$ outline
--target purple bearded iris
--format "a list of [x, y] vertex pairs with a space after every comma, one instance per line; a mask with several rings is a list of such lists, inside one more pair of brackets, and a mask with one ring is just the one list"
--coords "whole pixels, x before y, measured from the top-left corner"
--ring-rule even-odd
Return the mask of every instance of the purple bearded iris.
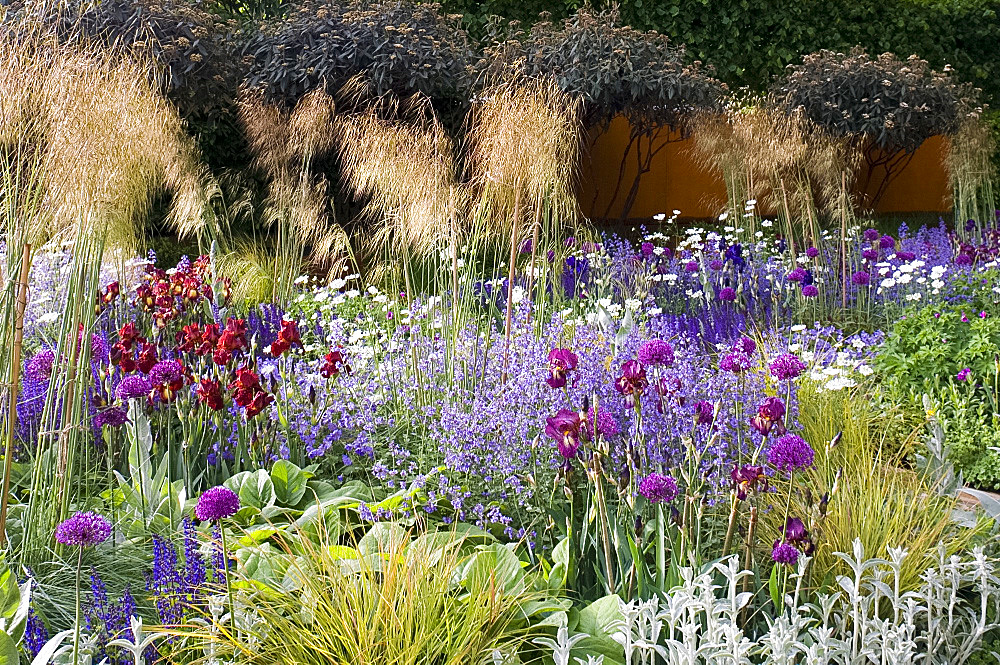
[[781, 436], [785, 434], [786, 430], [783, 421], [786, 410], [783, 402], [780, 398], [774, 397], [769, 397], [758, 407], [758, 413], [750, 419], [750, 423], [753, 428], [765, 437], [774, 429], [777, 436]]
[[645, 391], [648, 386], [648, 381], [646, 371], [642, 364], [635, 360], [630, 360], [622, 365], [620, 377], [616, 380], [615, 389], [625, 397], [628, 405], [632, 406]]
[[545, 431], [546, 435], [556, 441], [559, 454], [567, 460], [575, 458], [579, 447], [582, 421], [578, 412], [562, 409], [556, 415], [547, 418]]
[[764, 490], [767, 486], [767, 479], [762, 466], [757, 466], [746, 465], [739, 467], [734, 467], [731, 472], [731, 477], [733, 482], [735, 495], [741, 501], [747, 500], [749, 493]]
[[566, 386], [568, 373], [576, 369], [578, 364], [578, 356], [568, 349], [555, 348], [551, 350], [548, 355], [549, 377], [546, 381], [550, 387], [557, 389]]

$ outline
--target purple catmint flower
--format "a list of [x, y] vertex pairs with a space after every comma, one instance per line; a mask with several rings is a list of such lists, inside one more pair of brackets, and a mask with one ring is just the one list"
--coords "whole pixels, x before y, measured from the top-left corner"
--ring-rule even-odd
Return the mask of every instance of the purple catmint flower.
[[575, 370], [578, 364], [578, 356], [568, 349], [556, 348], [549, 351], [548, 360], [549, 377], [546, 381], [550, 387], [557, 389], [566, 386], [568, 373]]
[[151, 591], [155, 599], [154, 603], [160, 622], [166, 624], [179, 624], [183, 618], [183, 602], [184, 584], [183, 579], [178, 569], [178, 559], [176, 547], [170, 541], [154, 534], [153, 539], [153, 569], [151, 574], [147, 576], [147, 590]]
[[807, 366], [802, 360], [795, 355], [790, 353], [785, 353], [776, 357], [769, 366], [770, 371], [772, 376], [780, 380], [789, 380], [800, 376]]
[[871, 276], [869, 272], [865, 271], [857, 271], [852, 275], [851, 280], [854, 285], [864, 286], [869, 284], [871, 280]]
[[815, 453], [809, 444], [796, 434], [787, 434], [774, 441], [767, 453], [767, 460], [774, 468], [787, 473], [791, 473], [798, 469], [803, 469], [812, 466]]
[[184, 580], [189, 591], [195, 591], [206, 583], [206, 568], [204, 559], [199, 550], [197, 535], [194, 522], [186, 516], [183, 520], [183, 541], [185, 572]]
[[971, 373], [971, 368], [966, 367], [959, 371], [957, 375], [956, 374], [956, 379], [963, 382], [968, 380], [968, 378]]
[[649, 501], [654, 504], [670, 502], [678, 496], [679, 491], [675, 479], [670, 476], [657, 473], [651, 473], [640, 481], [638, 489], [639, 493]]
[[230, 517], [240, 510], [240, 498], [231, 490], [223, 486], [218, 486], [205, 491], [199, 498], [194, 511], [195, 517], [202, 521], [216, 521]]
[[820, 294], [818, 288], [814, 285], [806, 285], [802, 287], [801, 293], [804, 297], [811, 298], [816, 297]]
[[718, 300], [726, 302], [734, 302], [737, 298], [737, 294], [734, 288], [729, 287], [725, 287], [719, 291], [718, 296]]
[[137, 375], [123, 377], [115, 389], [115, 397], [119, 400], [124, 402], [130, 399], [144, 397], [148, 396], [152, 389], [150, 382], [144, 377]]
[[794, 566], [798, 561], [800, 553], [795, 547], [787, 543], [779, 542], [774, 547], [772, 553], [772, 560], [776, 563], [790, 566]]
[[637, 357], [640, 364], [648, 366], [662, 366], [666, 367], [672, 365], [675, 360], [674, 348], [669, 342], [659, 339], [653, 339], [645, 342], [638, 350]]
[[166, 360], [155, 363], [149, 372], [149, 377], [150, 383], [154, 386], [162, 386], [171, 384], [180, 380], [183, 374], [183, 366], [179, 360]]
[[35, 354], [25, 365], [25, 377], [30, 380], [35, 381], [46, 381], [50, 378], [54, 362], [55, 356], [54, 350], [50, 348], [44, 348]]
[[595, 437], [594, 424], [596, 421], [596, 433], [605, 438], [609, 438], [615, 436], [621, 431], [618, 423], [612, 415], [606, 410], [602, 409], [596, 412], [592, 406], [587, 417], [586, 430], [589, 437]]
[[575, 458], [580, 444], [581, 419], [579, 413], [566, 409], [562, 409], [554, 416], [549, 417], [546, 422], [545, 434], [556, 441], [559, 454], [567, 460]]
[[869, 228], [864, 231], [863, 236], [866, 241], [873, 242], [879, 240], [879, 232], [873, 228]]
[[95, 546], [107, 540], [111, 533], [111, 524], [102, 516], [94, 512], [79, 512], [58, 525], [54, 534], [56, 541], [64, 545], [82, 547]]
[[810, 258], [815, 258], [819, 256], [820, 252], [818, 248], [810, 246], [806, 250], [806, 256]]

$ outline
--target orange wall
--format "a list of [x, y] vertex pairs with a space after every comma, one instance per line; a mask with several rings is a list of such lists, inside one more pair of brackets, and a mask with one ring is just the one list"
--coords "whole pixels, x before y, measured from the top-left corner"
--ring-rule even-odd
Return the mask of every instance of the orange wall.
[[[705, 218], [716, 216], [723, 209], [726, 199], [724, 182], [719, 174], [699, 166], [690, 154], [690, 140], [678, 140], [663, 146], [666, 136], [678, 137], [665, 131], [662, 138], [654, 141], [654, 149], [662, 147], [653, 159], [650, 171], [643, 175], [637, 197], [629, 215], [630, 219], [647, 219], [656, 214], [680, 210], [683, 217]], [[629, 140], [629, 124], [621, 117], [614, 120], [606, 131], [590, 136], [590, 148], [582, 156], [580, 203], [585, 214], [594, 219], [617, 218], [637, 171], [634, 148], [626, 163], [621, 189], [610, 206], [610, 215], [606, 215], [618, 179], [624, 153]], [[877, 208], [878, 213], [909, 212], [945, 212], [949, 210], [951, 193], [942, 158], [948, 142], [942, 137], [932, 137], [920, 147], [904, 170], [890, 183]]]

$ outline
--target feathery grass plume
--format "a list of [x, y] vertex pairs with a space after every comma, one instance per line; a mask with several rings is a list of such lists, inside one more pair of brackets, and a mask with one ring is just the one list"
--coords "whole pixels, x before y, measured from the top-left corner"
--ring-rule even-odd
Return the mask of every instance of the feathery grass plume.
[[[326, 179], [314, 172], [314, 163], [334, 149], [336, 137], [335, 109], [333, 99], [320, 90], [305, 95], [290, 112], [267, 103], [259, 92], [246, 91], [240, 101], [240, 118], [246, 132], [257, 167], [268, 179], [268, 198], [263, 219], [265, 227], [271, 231], [274, 249], [268, 270], [271, 282], [268, 295], [276, 301], [288, 301], [292, 292], [294, 280], [306, 269], [329, 269], [339, 261], [344, 261], [349, 249], [346, 234], [333, 218], [328, 201]], [[240, 265], [240, 260], [229, 265]]]
[[997, 204], [997, 198], [994, 186], [997, 174], [995, 166], [991, 158], [996, 148], [996, 140], [988, 125], [979, 116], [965, 119], [956, 132], [950, 136], [950, 150], [945, 152], [944, 162], [953, 192], [953, 204], [956, 229], [962, 231], [967, 220], [976, 220], [980, 227], [993, 221]]
[[8, 33], [0, 34], [0, 59], [4, 64], [0, 77], [0, 151], [24, 153], [15, 137], [26, 137], [42, 157], [40, 167], [45, 179], [43, 230], [35, 243], [73, 233], [81, 217], [94, 221], [110, 247], [135, 248], [138, 226], [144, 221], [154, 195], [165, 189], [172, 193], [171, 222], [183, 233], [202, 229], [207, 202], [202, 185], [204, 175], [192, 140], [186, 136], [176, 111], [148, 84], [145, 67], [117, 52], [103, 52], [77, 45], [60, 45], [40, 37], [34, 41], [14, 40]]

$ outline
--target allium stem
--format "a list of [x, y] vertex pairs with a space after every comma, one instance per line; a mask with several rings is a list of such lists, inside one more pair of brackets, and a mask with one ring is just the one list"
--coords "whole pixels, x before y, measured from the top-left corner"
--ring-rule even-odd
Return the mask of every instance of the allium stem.
[[74, 637], [73, 660], [73, 665], [78, 665], [79, 659], [80, 625], [81, 595], [80, 587], [81, 581], [83, 546], [78, 546], [78, 558], [76, 570], [75, 601], [75, 614]]
[[224, 526], [220, 523], [220, 529], [222, 545], [222, 550], [224, 574], [226, 582], [227, 593], [230, 606], [230, 627], [235, 633], [236, 627], [235, 603], [230, 579], [228, 551], [226, 537], [226, 532]]
[[660, 502], [657, 506], [657, 550], [656, 554], [657, 576], [657, 582], [658, 588], [662, 591], [666, 591], [666, 522], [664, 507]]

